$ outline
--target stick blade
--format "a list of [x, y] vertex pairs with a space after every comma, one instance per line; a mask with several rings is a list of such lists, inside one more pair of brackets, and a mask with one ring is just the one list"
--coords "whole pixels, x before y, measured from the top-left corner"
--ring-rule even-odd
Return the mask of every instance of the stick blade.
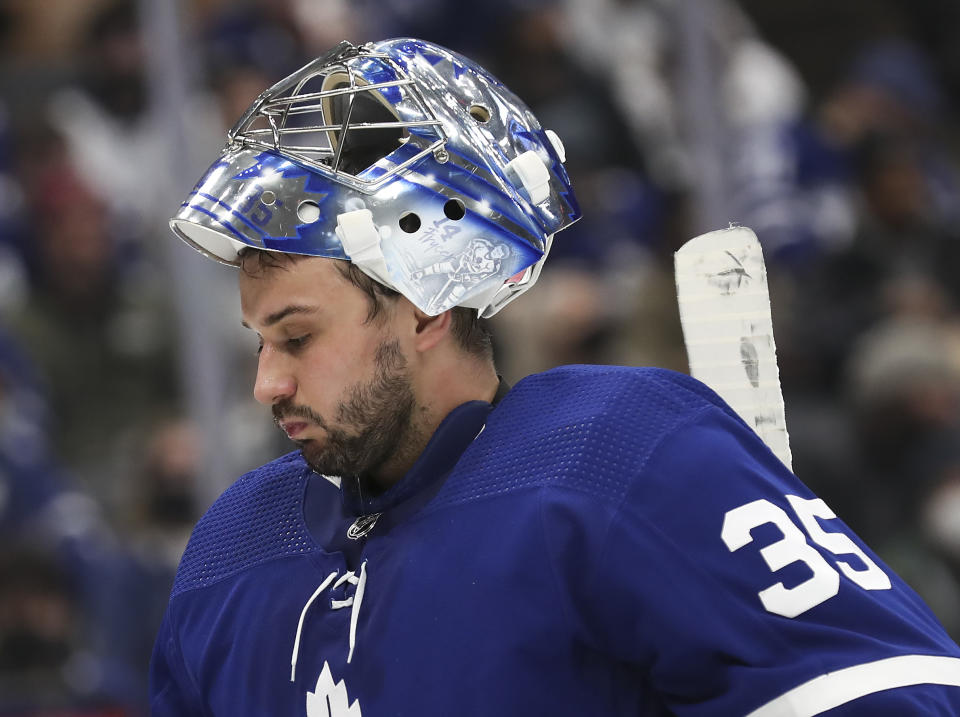
[[760, 244], [753, 231], [745, 227], [735, 226], [707, 233], [690, 240], [675, 253], [675, 272], [679, 308], [691, 375], [711, 387], [749, 424], [785, 465], [793, 469], [775, 349], [766, 271]]

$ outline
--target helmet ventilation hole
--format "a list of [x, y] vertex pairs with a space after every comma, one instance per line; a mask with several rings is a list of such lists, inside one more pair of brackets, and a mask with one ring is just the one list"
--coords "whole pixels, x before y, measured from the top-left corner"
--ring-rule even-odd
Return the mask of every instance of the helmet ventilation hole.
[[465, 207], [463, 202], [459, 199], [455, 198], [450, 198], [444, 205], [443, 210], [446, 217], [452, 220], [461, 220], [465, 215]]
[[321, 212], [319, 206], [315, 201], [307, 200], [300, 203], [297, 208], [297, 215], [301, 222], [305, 224], [310, 224], [316, 222], [320, 217]]
[[472, 104], [468, 110], [469, 114], [479, 123], [485, 123], [489, 121], [491, 117], [490, 110], [482, 105], [476, 104]]
[[415, 233], [420, 229], [421, 221], [418, 215], [412, 212], [405, 212], [399, 218], [398, 223], [401, 229], [406, 233]]
[[271, 206], [275, 203], [276, 199], [276, 195], [272, 190], [267, 190], [262, 193], [260, 198], [261, 202], [266, 205]]

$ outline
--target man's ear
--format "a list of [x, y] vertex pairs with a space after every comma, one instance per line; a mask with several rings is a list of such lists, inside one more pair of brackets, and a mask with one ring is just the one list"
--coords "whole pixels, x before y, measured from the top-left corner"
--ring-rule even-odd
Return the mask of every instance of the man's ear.
[[432, 316], [414, 307], [414, 316], [416, 321], [415, 346], [418, 351], [426, 351], [436, 346], [449, 334], [452, 323], [452, 311], [448, 310], [436, 316]]

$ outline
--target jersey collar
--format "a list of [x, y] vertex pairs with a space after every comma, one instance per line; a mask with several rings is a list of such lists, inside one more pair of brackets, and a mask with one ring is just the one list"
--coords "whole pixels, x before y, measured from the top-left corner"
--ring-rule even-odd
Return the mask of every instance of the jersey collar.
[[489, 414], [502, 397], [509, 391], [509, 386], [502, 378], [492, 404], [485, 401], [472, 401], [462, 404], [449, 413], [440, 424], [412, 468], [398, 482], [385, 492], [374, 497], [360, 495], [356, 480], [348, 477], [342, 478], [341, 487], [345, 509], [355, 515], [381, 513], [393, 509], [417, 496], [423, 499], [415, 502], [422, 504], [436, 492], [467, 448], [483, 429]]

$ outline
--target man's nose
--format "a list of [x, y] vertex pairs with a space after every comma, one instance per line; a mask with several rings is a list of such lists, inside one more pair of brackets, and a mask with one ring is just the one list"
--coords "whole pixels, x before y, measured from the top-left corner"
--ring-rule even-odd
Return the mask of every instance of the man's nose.
[[255, 399], [264, 405], [271, 406], [279, 400], [289, 398], [295, 395], [297, 386], [294, 376], [285, 366], [284, 357], [268, 345], [264, 345], [259, 356], [258, 367], [254, 390]]

